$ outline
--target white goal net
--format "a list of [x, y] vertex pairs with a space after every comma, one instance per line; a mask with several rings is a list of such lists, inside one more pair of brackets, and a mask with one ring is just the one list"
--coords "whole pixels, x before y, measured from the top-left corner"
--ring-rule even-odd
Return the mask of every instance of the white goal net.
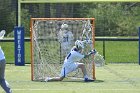
[[[60, 75], [61, 67], [62, 67], [65, 56], [69, 53], [74, 44], [75, 41], [80, 39], [87, 41], [93, 41], [91, 42], [85, 43], [84, 53], [86, 53], [93, 49], [94, 45], [94, 18], [31, 18], [31, 63], [32, 71], [31, 76], [32, 74], [32, 80], [36, 80], [39, 81], [47, 77], [57, 77]], [[84, 62], [89, 76], [92, 78], [95, 78], [95, 67], [93, 63], [93, 56], [90, 57], [85, 59], [84, 59], [80, 62]], [[83, 77], [83, 75], [80, 69], [77, 69], [77, 71], [75, 71], [69, 74], [68, 77], [81, 78]]]

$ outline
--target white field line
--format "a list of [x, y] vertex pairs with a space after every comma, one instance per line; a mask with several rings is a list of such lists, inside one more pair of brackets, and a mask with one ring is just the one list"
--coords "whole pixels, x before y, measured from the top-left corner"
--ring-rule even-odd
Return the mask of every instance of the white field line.
[[[33, 91], [38, 91], [43, 90], [41, 91], [52, 90], [59, 90], [57, 91], [66, 90], [72, 90], [74, 89], [13, 89], [11, 90], [17, 91], [21, 91], [22, 90], [22, 91], [26, 90]], [[140, 89], [92, 89], [96, 91], [97, 90], [101, 90], [112, 91], [116, 90], [117, 91], [129, 91], [127, 90], [132, 91], [140, 91]]]

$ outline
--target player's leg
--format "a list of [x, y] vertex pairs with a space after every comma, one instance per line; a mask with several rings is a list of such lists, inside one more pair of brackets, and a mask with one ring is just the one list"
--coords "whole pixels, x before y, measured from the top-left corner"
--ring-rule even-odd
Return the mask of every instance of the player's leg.
[[57, 77], [49, 78], [51, 77], [46, 78], [45, 82], [46, 80], [46, 82], [55, 81], [61, 81], [65, 78], [63, 76], [61, 77]]
[[84, 76], [84, 81], [87, 82], [91, 82], [95, 80], [89, 78], [87, 74], [87, 71], [85, 65], [82, 63], [78, 63], [78, 68], [80, 68], [81, 69]]
[[82, 71], [84, 76], [84, 78], [88, 78], [86, 69], [84, 64], [83, 63], [75, 62], [70, 63], [68, 62], [63, 65], [63, 69], [61, 71], [61, 76], [65, 76], [71, 72], [72, 72], [78, 69], [79, 67]]
[[63, 64], [61, 71], [60, 77], [47, 77], [45, 81], [49, 82], [50, 81], [62, 81], [64, 79], [67, 72], [66, 71], [64, 66]]
[[9, 83], [5, 80], [4, 75], [5, 77], [5, 60], [2, 60], [0, 63], [0, 84], [2, 88], [7, 92], [5, 93], [12, 93], [12, 92], [10, 88]]
[[69, 68], [68, 69], [66, 65], [69, 65], [67, 64], [63, 64], [60, 75], [60, 77], [49, 78], [45, 81], [62, 81], [65, 77], [67, 74], [71, 72], [71, 71]]
[[1, 82], [1, 86], [5, 91], [7, 93], [12, 93], [12, 89], [11, 91], [9, 84], [5, 79], [1, 79], [0, 82]]
[[78, 63], [78, 68], [80, 68], [81, 69], [84, 76], [84, 78], [88, 78], [86, 69], [84, 64], [82, 63]]

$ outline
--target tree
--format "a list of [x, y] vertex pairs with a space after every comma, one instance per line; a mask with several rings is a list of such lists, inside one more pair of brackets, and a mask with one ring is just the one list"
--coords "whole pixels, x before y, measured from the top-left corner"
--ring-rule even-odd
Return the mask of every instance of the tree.
[[51, 14], [50, 11], [51, 13], [50, 8], [50, 4], [45, 4], [45, 12], [44, 10], [45, 14], [45, 17], [50, 18]]
[[12, 10], [13, 11], [12, 7], [11, 9], [11, 0], [0, 0], [0, 30], [5, 29], [6, 31], [6, 35], [12, 31], [15, 24], [12, 24], [9, 20], [9, 16]]
[[[96, 22], [96, 35], [99, 36], [105, 36], [103, 35], [110, 36], [128, 36], [137, 35], [137, 31], [135, 25], [137, 23], [138, 23], [136, 19], [139, 17], [137, 16], [136, 17], [133, 13], [134, 11], [132, 10], [131, 12], [130, 10], [126, 11], [122, 5], [122, 3], [98, 3], [94, 9], [92, 8], [89, 9], [89, 14], [88, 12], [87, 17], [93, 17], [94, 15]], [[135, 12], [137, 15], [138, 15], [139, 14]], [[138, 8], [136, 9], [139, 9], [140, 7]]]

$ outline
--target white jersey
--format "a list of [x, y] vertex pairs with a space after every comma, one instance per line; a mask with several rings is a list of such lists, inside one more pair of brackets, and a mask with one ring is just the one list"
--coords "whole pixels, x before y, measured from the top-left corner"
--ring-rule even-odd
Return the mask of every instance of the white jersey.
[[64, 63], [61, 70], [61, 74], [59, 75], [66, 77], [64, 76], [68, 76], [66, 75], [71, 72], [76, 70], [78, 68], [79, 62], [77, 61], [80, 61], [83, 57], [84, 59], [84, 55], [83, 55], [75, 50], [76, 49], [72, 49], [65, 59], [64, 62]]
[[4, 53], [2, 49], [1, 48], [0, 46], [0, 60], [6, 59], [5, 58]]
[[69, 62], [77, 62], [81, 60], [83, 57], [84, 59], [84, 55], [82, 55], [82, 54], [78, 52], [73, 49], [71, 51], [67, 56], [64, 61], [64, 63]]
[[72, 42], [74, 37], [73, 36], [72, 32], [70, 31], [64, 31], [66, 30], [62, 31], [60, 30], [58, 37], [59, 38], [59, 42], [63, 43], [67, 42], [71, 43]]
[[58, 35], [58, 38], [61, 45], [61, 49], [62, 55], [63, 53], [65, 57], [69, 52], [70, 51], [72, 46], [73, 46], [73, 41], [74, 43], [73, 39], [74, 39], [73, 35], [71, 31], [64, 30], [62, 31], [61, 29]]

